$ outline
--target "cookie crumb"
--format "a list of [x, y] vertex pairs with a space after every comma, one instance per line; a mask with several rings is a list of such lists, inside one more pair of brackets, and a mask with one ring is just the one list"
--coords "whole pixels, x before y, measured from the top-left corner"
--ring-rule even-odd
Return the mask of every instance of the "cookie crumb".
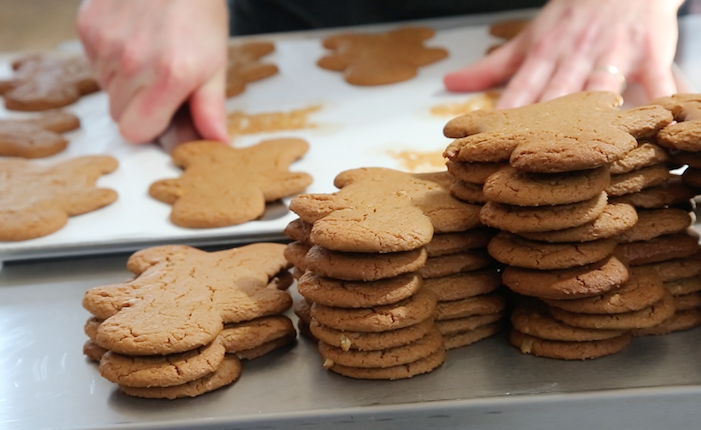
[[329, 359], [326, 359], [323, 364], [323, 367], [327, 369], [329, 369], [335, 365], [334, 361]]
[[349, 351], [352, 343], [350, 339], [346, 336], [341, 334], [340, 339], [340, 343], [342, 350], [346, 352]]

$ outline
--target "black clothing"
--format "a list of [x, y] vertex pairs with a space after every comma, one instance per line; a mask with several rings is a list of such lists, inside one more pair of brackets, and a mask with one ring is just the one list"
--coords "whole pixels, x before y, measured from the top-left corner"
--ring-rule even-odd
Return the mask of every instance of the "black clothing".
[[230, 34], [235, 35], [266, 33], [359, 25], [395, 21], [401, 21], [470, 14], [483, 13], [543, 6], [547, 0], [359, 0], [230, 0]]

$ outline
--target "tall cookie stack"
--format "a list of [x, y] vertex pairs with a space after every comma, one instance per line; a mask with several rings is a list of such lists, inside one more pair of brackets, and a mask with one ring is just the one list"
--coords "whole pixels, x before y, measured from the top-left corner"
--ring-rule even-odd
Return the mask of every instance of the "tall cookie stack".
[[626, 196], [639, 205], [640, 222], [638, 226], [624, 237], [621, 252], [631, 259], [631, 264], [643, 264], [653, 267], [665, 281], [665, 285], [674, 297], [676, 311], [673, 317], [656, 327], [635, 331], [636, 335], [661, 334], [692, 328], [701, 324], [701, 281], [698, 277], [701, 260], [697, 235], [690, 227], [694, 220], [694, 214], [688, 212], [694, 205], [689, 200], [701, 191], [701, 164], [699, 131], [701, 131], [701, 97], [697, 94], [678, 94], [671, 97], [656, 99], [652, 103], [668, 109], [673, 115], [676, 122], [662, 129], [656, 138], [659, 145], [669, 150], [672, 163], [678, 166], [688, 166], [681, 177], [673, 177], [666, 189], [654, 194], [644, 195], [645, 199], [638, 195]]
[[138, 277], [126, 283], [94, 288], [86, 292], [82, 305], [94, 316], [86, 323], [85, 330], [90, 339], [84, 347], [84, 354], [98, 362], [101, 376], [119, 385], [121, 392], [137, 397], [164, 398], [192, 397], [231, 384], [241, 373], [240, 359], [253, 359], [294, 341], [296, 334], [291, 321], [282, 315], [292, 304], [288, 292], [279, 290], [291, 284], [284, 275], [288, 264], [283, 256], [284, 244], [257, 244], [231, 250], [209, 253], [184, 246], [163, 246], [139, 251], [130, 257], [126, 267]]
[[[419, 272], [426, 264], [428, 253], [426, 248], [436, 233], [443, 234], [466, 231], [479, 225], [479, 207], [457, 201], [446, 190], [447, 174], [410, 174], [387, 169], [370, 168], [346, 171], [337, 176], [335, 184], [341, 191], [331, 194], [298, 196], [290, 203], [290, 209], [300, 216], [300, 221], [293, 222], [285, 232], [297, 241], [290, 244], [285, 254], [296, 270], [305, 271], [298, 281], [298, 291], [312, 304], [310, 312], [310, 332], [320, 341], [318, 349], [325, 361], [324, 366], [342, 375], [363, 379], [401, 379], [428, 372], [439, 366], [446, 359], [443, 337], [435, 326], [436, 296], [430, 289], [422, 288], [423, 280]], [[464, 252], [448, 264], [439, 264], [433, 268], [453, 275], [467, 267], [476, 268], [484, 263], [476, 255]], [[457, 251], [467, 249], [458, 245]], [[456, 241], [447, 241], [454, 247]]]
[[[456, 139], [443, 154], [452, 162], [476, 165], [485, 170], [491, 167], [494, 171], [485, 178], [482, 188], [485, 204], [481, 211], [481, 219], [484, 224], [503, 230], [489, 242], [489, 253], [497, 260], [507, 265], [502, 274], [504, 284], [517, 293], [551, 301], [570, 301], [605, 295], [639, 278], [630, 276], [626, 267], [613, 253], [617, 243], [615, 236], [632, 227], [637, 219], [634, 209], [626, 204], [609, 204], [605, 190], [610, 186], [611, 163], [621, 160], [639, 145], [637, 140], [652, 136], [671, 121], [670, 113], [652, 106], [622, 111], [615, 108], [621, 104], [621, 99], [613, 93], [581, 93], [522, 108], [492, 112], [475, 112], [457, 118], [446, 124], [445, 135]], [[514, 313], [510, 341], [524, 352], [556, 358], [571, 359], [593, 358], [619, 351], [628, 344], [633, 326], [598, 332], [604, 326], [591, 328], [575, 319], [562, 322], [558, 308], [525, 304]], [[537, 315], [538, 328], [523, 323], [524, 315]]]

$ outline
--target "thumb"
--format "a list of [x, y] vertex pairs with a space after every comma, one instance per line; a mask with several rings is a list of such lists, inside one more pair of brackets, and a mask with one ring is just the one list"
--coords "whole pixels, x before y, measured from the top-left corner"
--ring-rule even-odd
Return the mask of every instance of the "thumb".
[[225, 90], [225, 70], [222, 68], [216, 73], [191, 95], [189, 100], [190, 110], [195, 127], [201, 136], [206, 139], [220, 141], [228, 144], [229, 140], [226, 125]]

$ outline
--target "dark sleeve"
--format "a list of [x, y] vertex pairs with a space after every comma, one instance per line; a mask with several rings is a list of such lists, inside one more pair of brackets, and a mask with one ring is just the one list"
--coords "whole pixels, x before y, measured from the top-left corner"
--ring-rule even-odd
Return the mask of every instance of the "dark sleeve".
[[314, 29], [431, 18], [537, 7], [541, 7], [547, 0], [359, 0], [229, 0], [230, 8], [230, 31], [232, 35], [238, 35]]

